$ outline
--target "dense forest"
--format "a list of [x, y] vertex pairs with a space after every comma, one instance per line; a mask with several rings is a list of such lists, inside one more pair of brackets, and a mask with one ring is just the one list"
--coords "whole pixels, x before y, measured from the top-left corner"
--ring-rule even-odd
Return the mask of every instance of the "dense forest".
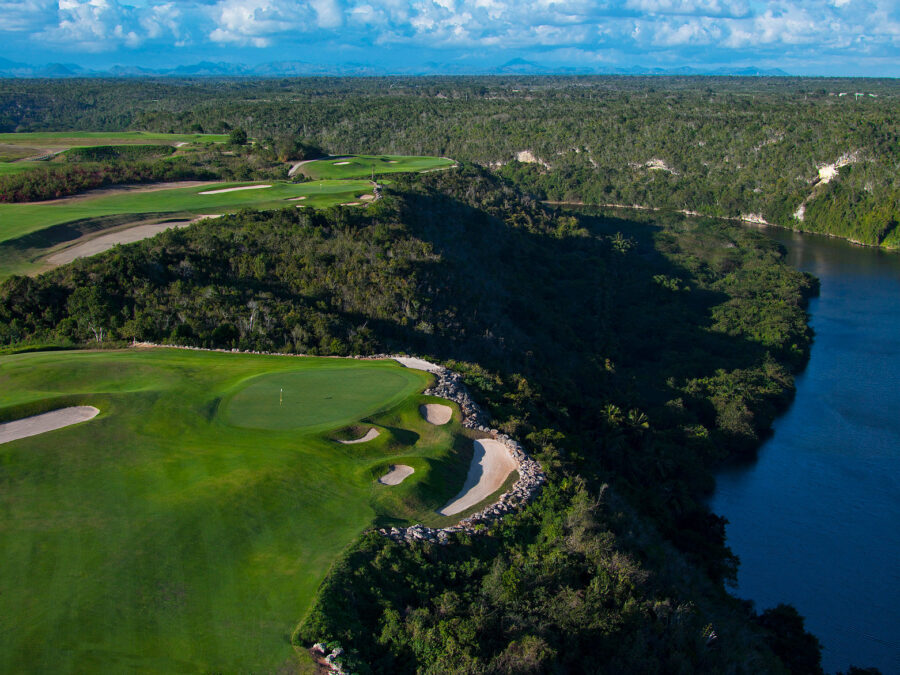
[[0, 132], [73, 129], [225, 132], [240, 127], [271, 148], [303, 138], [331, 153], [380, 153], [444, 155], [496, 168], [536, 196], [546, 200], [635, 205], [734, 218], [749, 217], [792, 228], [828, 233], [870, 245], [900, 248], [898, 85], [894, 80], [759, 78], [520, 77], [516, 78], [426, 78], [104, 81], [0, 81]]
[[595, 210], [567, 211], [545, 205], [506, 179], [473, 164], [454, 171], [398, 179], [366, 209], [247, 211], [84, 259], [34, 278], [14, 277], [0, 284], [0, 343], [10, 350], [82, 345], [106, 348], [129, 340], [322, 354], [406, 351], [438, 358], [458, 370], [503, 430], [523, 440], [549, 473], [552, 483], [527, 509], [480, 536], [440, 548], [426, 542], [406, 547], [369, 533], [333, 568], [316, 605], [293, 637], [302, 646], [319, 639], [344, 645], [357, 672], [397, 673], [662, 672], [821, 673], [818, 645], [791, 607], [761, 612], [724, 592], [739, 563], [725, 545], [724, 522], [705, 507], [716, 466], [754, 451], [776, 413], [791, 399], [794, 373], [805, 364], [811, 339], [804, 305], [817, 289], [815, 280], [788, 267], [777, 244], [731, 223], [651, 213], [637, 223]]

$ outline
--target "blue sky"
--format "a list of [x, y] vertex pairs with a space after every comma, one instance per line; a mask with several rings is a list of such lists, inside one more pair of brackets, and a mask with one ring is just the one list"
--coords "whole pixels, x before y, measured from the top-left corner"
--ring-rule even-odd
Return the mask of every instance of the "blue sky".
[[324, 65], [365, 63], [385, 72], [398, 72], [418, 63], [432, 62], [476, 70], [520, 57], [555, 69], [570, 66], [603, 70], [634, 66], [661, 67], [751, 66], [782, 69], [794, 74], [887, 76], [900, 78], [900, 0], [583, 0], [0, 0], [0, 57], [27, 63], [69, 62], [97, 68], [118, 64], [168, 67], [206, 60], [253, 64], [275, 61], [302, 61]]

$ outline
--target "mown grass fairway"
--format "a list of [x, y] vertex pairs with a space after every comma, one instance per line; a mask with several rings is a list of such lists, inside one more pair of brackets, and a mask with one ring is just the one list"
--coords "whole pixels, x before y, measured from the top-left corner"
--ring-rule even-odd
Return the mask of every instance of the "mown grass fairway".
[[301, 166], [300, 171], [311, 178], [316, 179], [337, 179], [370, 178], [373, 170], [376, 176], [383, 174], [424, 171], [452, 167], [456, 163], [448, 158], [424, 156], [395, 156], [385, 155], [373, 156], [357, 155], [337, 158], [331, 158], [313, 161]]
[[[0, 356], [0, 417], [5, 420], [69, 405], [94, 405], [102, 411], [95, 420], [0, 446], [0, 547], [3, 551], [0, 590], [0, 672], [272, 672], [297, 665], [288, 637], [306, 609], [333, 559], [373, 520], [416, 518], [440, 506], [459, 486], [471, 456], [455, 448], [472, 445], [456, 422], [441, 428], [426, 424], [415, 413], [431, 376], [386, 362], [225, 354], [154, 349], [111, 352], [58, 352]], [[276, 413], [281, 386], [286, 398], [305, 394], [335, 426], [325, 430], [312, 413], [285, 429], [288, 410]], [[345, 422], [380, 428], [381, 436], [370, 443], [347, 446], [332, 441], [337, 433], [350, 433]], [[378, 486], [373, 480], [395, 461], [415, 465], [416, 473], [397, 487]]]
[[9, 133], [0, 133], [0, 145], [19, 146], [34, 148], [63, 148], [85, 146], [158, 143], [163, 144], [190, 143], [226, 143], [229, 136], [220, 134], [174, 134], [137, 131], [123, 132], [98, 132], [64, 131], [58, 132]]
[[[139, 189], [131, 191], [102, 191], [47, 202], [0, 204], [0, 242], [8, 241], [55, 225], [87, 219], [120, 214], [209, 214], [233, 212], [243, 207], [264, 208], [302, 205], [317, 208], [330, 206], [353, 200], [355, 196], [371, 192], [371, 183], [364, 181], [320, 181], [307, 183], [275, 182], [270, 188], [202, 195], [202, 192], [258, 183], [236, 183], [205, 185], [201, 187], [175, 188], [146, 192]], [[307, 199], [295, 202], [287, 201], [302, 196]]]

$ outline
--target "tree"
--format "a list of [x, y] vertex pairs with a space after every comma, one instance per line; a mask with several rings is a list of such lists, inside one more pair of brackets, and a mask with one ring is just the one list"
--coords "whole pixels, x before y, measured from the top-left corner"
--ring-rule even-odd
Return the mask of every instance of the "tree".
[[70, 315], [75, 319], [82, 333], [89, 329], [97, 343], [101, 343], [107, 326], [107, 320], [110, 314], [110, 309], [108, 299], [103, 290], [97, 285], [79, 287], [68, 297], [67, 306]]
[[248, 137], [246, 131], [239, 127], [232, 130], [229, 134], [229, 144], [239, 146], [245, 145], [248, 141]]

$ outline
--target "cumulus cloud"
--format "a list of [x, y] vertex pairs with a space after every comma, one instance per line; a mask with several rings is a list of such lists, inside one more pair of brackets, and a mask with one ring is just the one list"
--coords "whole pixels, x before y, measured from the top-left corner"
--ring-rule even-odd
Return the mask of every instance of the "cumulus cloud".
[[545, 54], [580, 54], [637, 55], [670, 59], [699, 46], [720, 60], [798, 58], [811, 54], [847, 50], [849, 55], [884, 58], [900, 56], [900, 4], [892, 0], [248, 0], [0, 0], [0, 35], [24, 34], [74, 50], [111, 50], [157, 45], [207, 42], [222, 49], [229, 46], [265, 49], [284, 44], [300, 47], [319, 42], [346, 48], [368, 43], [410, 50], [437, 49], [477, 55], [477, 50], [540, 50]]
[[132, 8], [120, 5], [114, 0], [59, 0], [57, 16], [58, 22], [55, 26], [48, 26], [39, 36], [49, 41], [63, 44], [87, 51], [102, 51], [122, 45], [130, 47], [138, 46], [143, 39], [135, 29], [137, 19]]

